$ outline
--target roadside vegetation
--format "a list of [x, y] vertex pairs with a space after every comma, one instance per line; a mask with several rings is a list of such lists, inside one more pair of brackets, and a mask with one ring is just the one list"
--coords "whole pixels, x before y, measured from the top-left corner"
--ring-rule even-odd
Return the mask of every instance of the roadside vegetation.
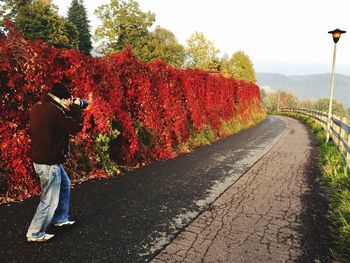
[[334, 257], [334, 262], [350, 262], [350, 174], [342, 157], [332, 140], [330, 140], [326, 145], [326, 134], [323, 128], [313, 118], [302, 115], [293, 113], [288, 113], [287, 116], [297, 118], [310, 127], [316, 137], [318, 146], [320, 150], [320, 166], [322, 174], [322, 177], [320, 178], [321, 184], [328, 196], [329, 208], [328, 216], [331, 224], [332, 232], [336, 242], [335, 247], [332, 253]]
[[230, 121], [226, 121], [222, 120], [220, 127], [218, 131], [216, 131], [209, 126], [203, 129], [198, 133], [192, 132], [191, 136], [188, 142], [182, 144], [181, 147], [183, 149], [192, 149], [199, 146], [208, 145], [218, 140], [226, 137], [240, 132], [256, 125], [266, 119], [267, 115], [265, 111], [257, 111], [253, 113], [251, 118], [245, 120], [240, 117], [234, 120]]
[[[328, 112], [329, 100], [328, 98], [323, 98], [316, 100], [312, 99], [306, 100], [299, 100], [293, 93], [289, 92], [282, 91], [274, 92], [276, 91], [268, 92], [261, 88], [261, 100], [262, 106], [269, 114], [273, 114], [277, 113], [282, 109], [287, 107], [290, 108], [304, 108], [326, 112]], [[344, 105], [335, 100], [334, 99], [332, 103], [333, 107], [332, 111], [334, 115], [345, 117], [349, 120], [350, 118], [350, 108], [348, 108]]]
[[120, 174], [120, 167], [139, 167], [156, 160], [172, 158], [197, 146], [204, 145], [249, 127], [267, 115], [260, 112], [260, 91], [256, 83], [255, 70], [248, 56], [241, 51], [219, 58], [219, 49], [200, 32], [195, 32], [187, 41], [187, 47], [178, 43], [174, 34], [165, 28], [158, 27], [154, 29], [155, 13], [142, 11], [135, 0], [112, 0], [94, 10], [102, 25], [97, 28], [94, 34], [96, 49], [92, 48], [90, 28], [83, 0], [72, 0], [66, 17], [61, 17], [52, 0], [9, 0], [0, 2], [0, 86], [4, 87], [1, 95], [0, 126], [0, 203], [23, 199], [40, 192], [40, 186], [29, 157], [30, 147], [28, 143], [28, 111], [41, 94], [45, 94], [55, 82], [63, 82], [76, 97], [89, 98], [90, 106], [84, 111], [85, 119], [83, 131], [73, 138], [71, 150], [66, 163], [66, 168], [74, 183], [95, 178], [108, 177]]

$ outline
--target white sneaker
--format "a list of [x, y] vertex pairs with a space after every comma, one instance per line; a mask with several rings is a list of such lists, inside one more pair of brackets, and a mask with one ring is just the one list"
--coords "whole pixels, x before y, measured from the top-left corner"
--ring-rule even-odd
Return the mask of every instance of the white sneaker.
[[55, 223], [54, 226], [58, 226], [59, 227], [68, 225], [72, 225], [76, 222], [75, 221], [71, 221], [67, 220], [68, 221], [57, 223]]
[[48, 233], [45, 234], [41, 237], [32, 237], [34, 236], [27, 237], [27, 241], [30, 242], [45, 242], [54, 237], [54, 235], [52, 234], [46, 234]]

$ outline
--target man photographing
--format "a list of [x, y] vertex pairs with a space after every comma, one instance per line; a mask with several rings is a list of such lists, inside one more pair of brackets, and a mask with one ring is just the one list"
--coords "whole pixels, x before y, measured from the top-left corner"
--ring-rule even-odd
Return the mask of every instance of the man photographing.
[[81, 110], [82, 100], [78, 99], [74, 100], [68, 89], [61, 83], [55, 83], [48, 94], [42, 96], [38, 102], [34, 104], [29, 114], [29, 133], [31, 140], [31, 156], [35, 171], [40, 179], [42, 193], [40, 201], [27, 233], [27, 241], [32, 242], [44, 242], [52, 238], [54, 235], [46, 233], [47, 227], [51, 224], [57, 226], [72, 225], [76, 221], [70, 221], [69, 216], [70, 194], [70, 180], [62, 165], [66, 158], [68, 151], [69, 137], [81, 131], [83, 127], [83, 118]]

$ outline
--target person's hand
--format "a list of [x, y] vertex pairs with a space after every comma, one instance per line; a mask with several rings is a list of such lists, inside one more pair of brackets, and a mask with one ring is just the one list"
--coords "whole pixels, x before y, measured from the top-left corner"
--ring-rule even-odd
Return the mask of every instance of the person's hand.
[[73, 101], [73, 105], [74, 104], [81, 106], [81, 103], [79, 98], [75, 98]]

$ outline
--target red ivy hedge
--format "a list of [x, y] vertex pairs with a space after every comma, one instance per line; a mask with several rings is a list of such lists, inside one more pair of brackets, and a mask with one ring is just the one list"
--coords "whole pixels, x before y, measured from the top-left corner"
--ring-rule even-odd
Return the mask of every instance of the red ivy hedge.
[[[98, 166], [95, 156], [98, 154], [95, 141], [99, 134], [110, 136], [115, 129], [119, 130], [120, 134], [111, 146], [116, 154], [115, 159], [126, 164], [144, 161], [175, 157], [174, 148], [183, 142], [188, 141], [190, 132], [198, 132], [205, 126], [209, 126], [215, 130], [219, 129], [221, 120], [233, 120], [238, 117], [245, 119], [251, 118], [252, 104], [260, 105], [260, 89], [254, 84], [226, 78], [220, 75], [198, 70], [188, 70], [175, 69], [161, 61], [146, 64], [136, 59], [129, 49], [114, 55], [97, 58], [88, 57], [73, 50], [53, 48], [41, 41], [30, 42], [25, 40], [9, 21], [6, 32], [0, 32], [0, 141], [0, 175], [3, 191], [11, 198], [23, 198], [39, 192], [40, 188], [33, 171], [32, 165], [28, 156], [30, 144], [27, 132], [28, 126], [28, 110], [39, 99], [40, 95], [47, 92], [54, 82], [65, 80], [75, 96], [86, 98], [92, 96], [91, 106], [85, 112], [85, 124], [84, 129], [75, 140], [92, 168], [86, 174], [97, 177], [104, 176], [102, 168]], [[259, 106], [254, 110], [260, 110]]]

